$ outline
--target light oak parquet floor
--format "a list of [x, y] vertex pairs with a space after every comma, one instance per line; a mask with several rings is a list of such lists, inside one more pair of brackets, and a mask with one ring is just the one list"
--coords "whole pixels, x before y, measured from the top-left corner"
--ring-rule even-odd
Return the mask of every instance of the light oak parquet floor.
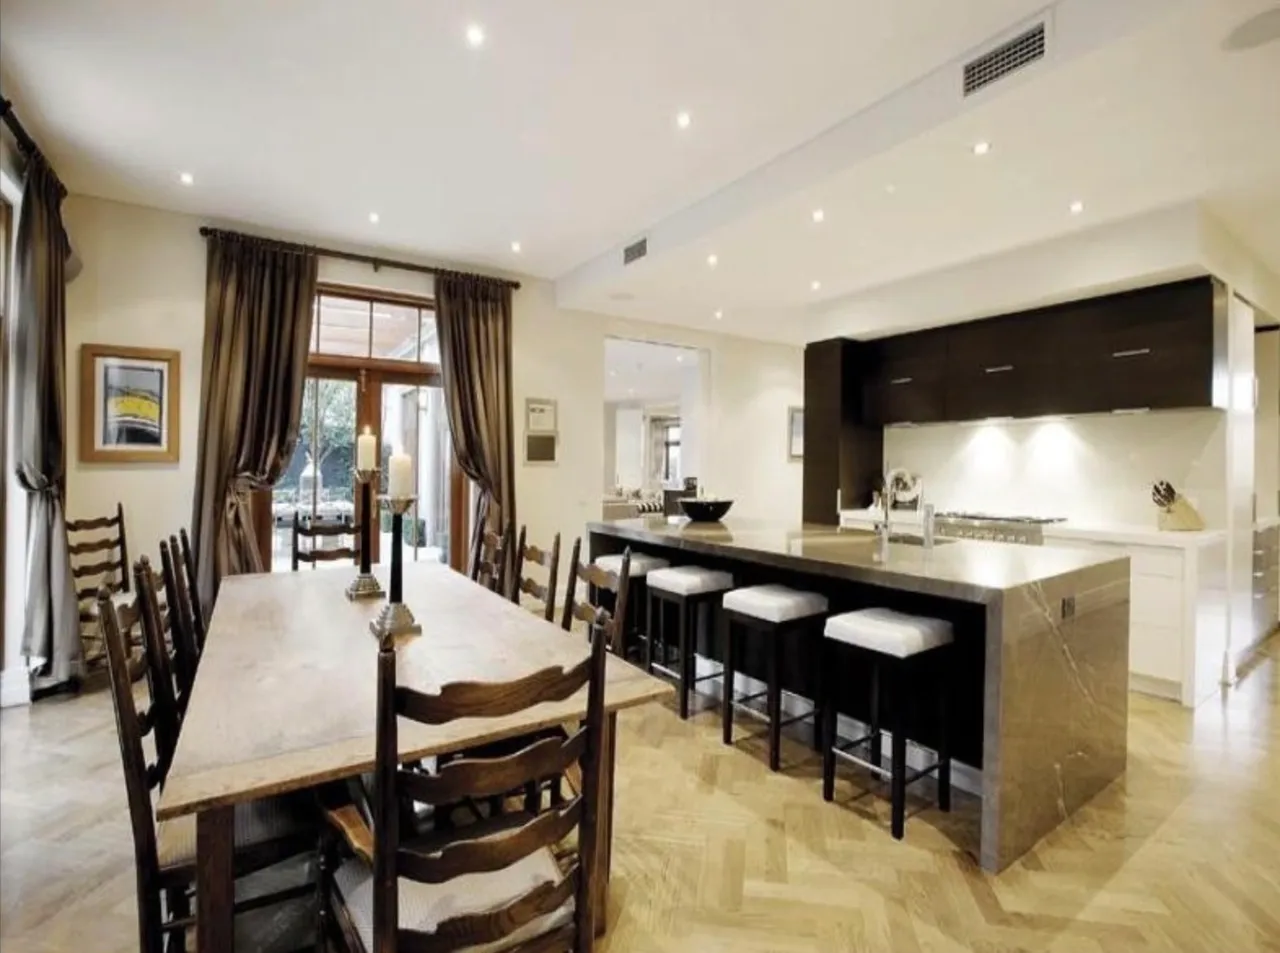
[[[1266, 657], [1230, 695], [1191, 711], [1132, 695], [1129, 773], [998, 878], [983, 874], [963, 850], [976, 836], [977, 802], [961, 795], [952, 816], [937, 813], [923, 793], [915, 796], [904, 843], [891, 840], [883, 789], [843, 768], [835, 806], [821, 802], [817, 757], [797, 743], [787, 747], [783, 774], [770, 775], [758, 741], [721, 746], [717, 714], [709, 702], [686, 724], [664, 705], [623, 714], [610, 933], [602, 953], [845, 953], [1041, 953], [1277, 953], [1280, 949], [1280, 641], [1273, 639]], [[113, 953], [136, 950], [131, 842], [109, 698], [97, 692], [0, 714], [0, 948], [5, 953]]]

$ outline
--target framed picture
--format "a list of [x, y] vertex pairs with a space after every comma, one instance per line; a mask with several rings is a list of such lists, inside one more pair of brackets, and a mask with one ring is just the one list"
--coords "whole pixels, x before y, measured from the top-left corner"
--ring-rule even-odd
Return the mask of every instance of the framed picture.
[[557, 430], [557, 402], [551, 399], [527, 398], [525, 402], [526, 410], [526, 432], [533, 434], [555, 434]]
[[804, 455], [804, 407], [789, 407], [788, 412], [788, 456], [790, 460], [802, 460]]
[[80, 458], [82, 462], [111, 463], [160, 463], [177, 462], [179, 458], [179, 431], [180, 355], [178, 351], [105, 345], [87, 344], [81, 346], [80, 389]]

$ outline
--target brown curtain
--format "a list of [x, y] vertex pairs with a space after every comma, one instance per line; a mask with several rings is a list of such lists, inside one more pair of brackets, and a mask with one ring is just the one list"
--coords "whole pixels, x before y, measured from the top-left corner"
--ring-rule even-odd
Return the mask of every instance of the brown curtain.
[[60, 213], [65, 190], [42, 156], [31, 154], [27, 163], [15, 253], [16, 315], [14, 370], [16, 404], [14, 410], [16, 476], [28, 494], [28, 551], [23, 654], [48, 686], [64, 682], [78, 672], [81, 655], [77, 603], [67, 544], [65, 521], [65, 269], [70, 249]]
[[515, 478], [511, 341], [512, 289], [507, 283], [470, 275], [442, 274], [436, 278], [435, 293], [444, 395], [454, 449], [460, 468], [478, 487], [477, 509], [472, 527], [474, 552], [475, 538], [487, 524], [499, 532], [515, 523]]
[[272, 487], [288, 464], [298, 438], [317, 274], [317, 258], [312, 250], [215, 231], [207, 237], [206, 306], [198, 461], [192, 525], [200, 599], [207, 612], [211, 608], [221, 579], [227, 575], [264, 570], [251, 517], [249, 496], [252, 491]]

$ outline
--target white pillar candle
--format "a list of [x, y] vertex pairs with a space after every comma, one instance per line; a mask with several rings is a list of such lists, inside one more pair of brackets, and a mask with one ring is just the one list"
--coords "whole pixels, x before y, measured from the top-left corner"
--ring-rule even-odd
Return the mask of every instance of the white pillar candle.
[[366, 425], [363, 432], [357, 439], [357, 469], [364, 471], [377, 470], [377, 438]]
[[388, 472], [388, 496], [394, 499], [404, 499], [410, 497], [414, 494], [414, 478], [411, 457], [404, 453], [393, 453], [389, 459]]

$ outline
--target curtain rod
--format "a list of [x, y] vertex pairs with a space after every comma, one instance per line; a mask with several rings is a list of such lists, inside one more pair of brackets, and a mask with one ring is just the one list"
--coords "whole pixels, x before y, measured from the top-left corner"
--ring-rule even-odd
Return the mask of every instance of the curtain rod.
[[469, 278], [477, 278], [507, 286], [514, 290], [520, 288], [520, 282], [409, 262], [405, 262], [357, 253], [273, 239], [267, 239], [235, 232], [204, 226], [198, 229], [202, 237], [218, 236], [233, 239], [249, 239], [282, 249], [313, 253], [320, 256], [369, 264], [376, 270], [383, 267], [441, 276], [457, 276]]
[[13, 108], [13, 104], [10, 100], [0, 97], [0, 118], [10, 129], [20, 149], [29, 156], [38, 157], [48, 168], [58, 182], [65, 190], [65, 186], [57, 175], [48, 159], [22, 124]]

